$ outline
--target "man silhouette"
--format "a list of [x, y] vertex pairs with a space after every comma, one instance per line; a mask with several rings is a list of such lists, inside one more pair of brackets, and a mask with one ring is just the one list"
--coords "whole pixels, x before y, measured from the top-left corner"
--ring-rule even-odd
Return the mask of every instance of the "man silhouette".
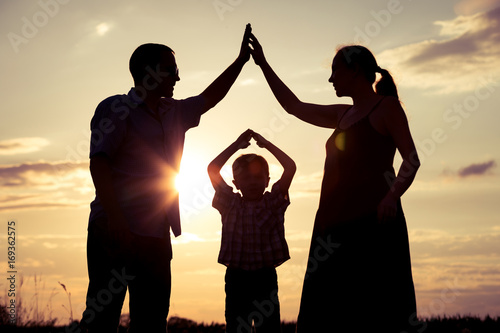
[[83, 329], [89, 332], [116, 332], [125, 295], [128, 287], [130, 299], [130, 332], [165, 332], [170, 299], [171, 281], [170, 261], [172, 257], [170, 229], [176, 237], [181, 233], [177, 191], [174, 187], [174, 179], [179, 170], [186, 130], [198, 125], [201, 115], [216, 105], [226, 94], [235, 81], [250, 56], [249, 47], [250, 26], [247, 25], [238, 57], [222, 74], [199, 95], [182, 100], [173, 99], [174, 86], [180, 79], [174, 53], [169, 47], [159, 44], [145, 44], [138, 47], [130, 57], [130, 71], [134, 80], [134, 86], [127, 95], [118, 95], [107, 98], [98, 105], [91, 123], [90, 171], [96, 190], [96, 198], [91, 204], [88, 232], [87, 257], [89, 280], [86, 307], [81, 322]]

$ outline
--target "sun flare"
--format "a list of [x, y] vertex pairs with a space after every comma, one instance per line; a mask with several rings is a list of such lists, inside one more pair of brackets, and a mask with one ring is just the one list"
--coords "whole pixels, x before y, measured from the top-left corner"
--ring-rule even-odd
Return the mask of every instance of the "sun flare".
[[175, 187], [181, 196], [189, 196], [198, 191], [206, 192], [206, 188], [211, 188], [211, 184], [206, 169], [206, 162], [201, 159], [198, 154], [189, 153], [185, 153], [182, 158], [180, 170], [175, 180]]

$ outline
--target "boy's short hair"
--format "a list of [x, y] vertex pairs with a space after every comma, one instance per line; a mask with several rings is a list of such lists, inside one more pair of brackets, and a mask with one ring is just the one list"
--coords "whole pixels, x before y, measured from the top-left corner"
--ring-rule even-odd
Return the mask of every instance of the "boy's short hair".
[[250, 154], [244, 154], [238, 157], [232, 164], [233, 176], [235, 179], [244, 172], [248, 170], [250, 165], [255, 164], [259, 164], [266, 175], [266, 177], [269, 177], [269, 166], [265, 158], [256, 154], [252, 153]]
[[160, 62], [161, 58], [163, 52], [170, 52], [173, 54], [175, 54], [173, 50], [169, 47], [165, 45], [161, 44], [151, 43], [141, 45], [136, 48], [131, 57], [129, 61], [129, 69], [133, 78], [135, 83], [141, 83], [146, 75], [148, 74], [147, 71], [148, 67], [154, 71]]

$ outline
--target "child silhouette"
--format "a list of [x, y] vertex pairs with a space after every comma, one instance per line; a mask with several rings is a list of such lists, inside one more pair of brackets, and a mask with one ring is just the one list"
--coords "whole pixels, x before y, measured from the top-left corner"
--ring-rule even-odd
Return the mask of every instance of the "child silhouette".
[[[289, 204], [288, 190], [296, 170], [295, 162], [276, 146], [252, 130], [247, 130], [241, 135], [209, 164], [208, 172], [215, 191], [213, 206], [220, 212], [222, 220], [222, 239], [218, 262], [227, 266], [225, 278], [226, 306], [225, 314], [226, 320], [226, 332], [251, 332], [252, 321], [257, 332], [280, 332], [280, 313], [276, 267], [290, 258], [287, 244], [284, 235], [284, 213]], [[284, 169], [282, 176], [272, 187], [271, 192], [265, 191], [270, 181], [268, 164], [263, 157], [255, 154], [246, 154], [239, 157], [233, 162], [233, 183], [241, 193], [234, 193], [233, 188], [226, 183], [220, 174], [220, 170], [230, 157], [240, 149], [248, 147], [252, 138], [256, 140], [258, 146], [266, 149], [275, 156]]]

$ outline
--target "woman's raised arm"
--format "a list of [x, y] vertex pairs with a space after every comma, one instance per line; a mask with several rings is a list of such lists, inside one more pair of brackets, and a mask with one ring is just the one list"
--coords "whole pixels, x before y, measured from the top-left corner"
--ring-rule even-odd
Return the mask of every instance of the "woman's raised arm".
[[255, 36], [251, 33], [250, 42], [252, 48], [251, 53], [255, 62], [261, 69], [274, 95], [283, 108], [289, 113], [304, 121], [317, 126], [331, 128], [336, 128], [340, 115], [350, 106], [345, 104], [327, 105], [320, 105], [302, 102], [284, 83], [277, 75], [268, 63], [264, 55], [262, 47]]

